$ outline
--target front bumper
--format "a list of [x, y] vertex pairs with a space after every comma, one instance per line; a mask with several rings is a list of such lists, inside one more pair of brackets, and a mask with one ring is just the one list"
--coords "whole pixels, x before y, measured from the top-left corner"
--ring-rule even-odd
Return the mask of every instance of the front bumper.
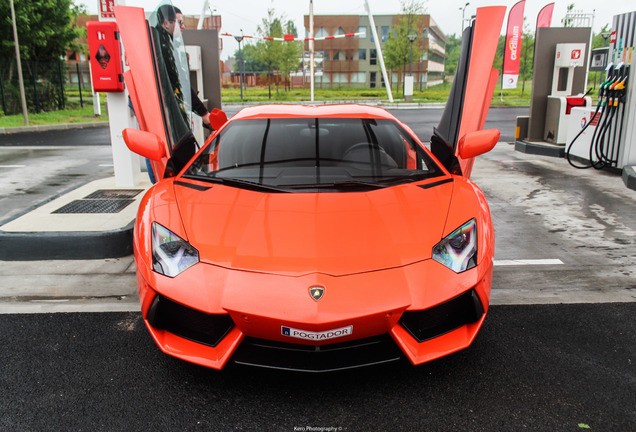
[[[278, 304], [282, 316], [271, 316], [265, 304], [260, 310], [247, 307], [241, 311], [230, 299], [211, 299], [208, 304], [226, 304], [226, 307], [203, 310], [191, 308], [168, 297], [169, 293], [179, 293], [164, 284], [173, 284], [178, 280], [158, 277], [152, 287], [146, 280], [142, 271], [137, 270], [142, 310], [146, 325], [158, 346], [167, 354], [214, 369], [222, 369], [228, 362], [272, 368], [313, 372], [329, 371], [384, 363], [406, 357], [413, 364], [420, 364], [466, 348], [472, 343], [484, 321], [487, 312], [492, 278], [492, 263], [480, 274], [479, 267], [460, 276], [461, 283], [448, 284], [423, 297], [420, 293], [408, 296], [396, 291], [390, 296], [369, 301], [367, 306], [334, 309], [329, 307], [312, 309], [313, 313], [286, 311], [285, 305]], [[290, 339], [281, 334], [281, 325], [317, 332], [351, 325], [354, 330], [352, 336], [320, 342]], [[427, 261], [414, 266], [428, 266], [436, 271], [445, 272], [444, 268], [435, 263]], [[383, 275], [375, 274], [371, 278], [382, 281]], [[422, 304], [425, 298], [431, 299], [430, 304]], [[357, 309], [353, 315], [346, 309]], [[390, 274], [400, 269], [386, 270]], [[311, 299], [309, 305], [319, 305]], [[203, 271], [204, 264], [199, 266], [199, 271]], [[293, 301], [286, 307], [294, 307]], [[191, 274], [195, 279], [201, 275]], [[482, 276], [472, 284], [477, 276]]]

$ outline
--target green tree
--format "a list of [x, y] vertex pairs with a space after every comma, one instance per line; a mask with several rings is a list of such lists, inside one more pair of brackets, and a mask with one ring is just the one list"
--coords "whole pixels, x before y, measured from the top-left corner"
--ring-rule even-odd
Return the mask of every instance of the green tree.
[[533, 75], [534, 55], [534, 41], [535, 43], [534, 34], [526, 23], [522, 36], [522, 42], [520, 66], [520, 77], [522, 81], [522, 90], [521, 94], [524, 95], [526, 80], [531, 80]]
[[[75, 41], [85, 32], [74, 25], [79, 14], [85, 12], [85, 7], [74, 4], [73, 0], [16, 0], [14, 4], [20, 49], [21, 59], [27, 61], [55, 62], [66, 53], [68, 48], [76, 48]], [[0, 6], [0, 14], [2, 22], [0, 26], [0, 56], [5, 59], [9, 59], [15, 56], [14, 42], [9, 1], [1, 1]]]
[[[285, 77], [286, 82], [291, 72], [298, 70], [301, 59], [304, 49], [303, 42], [297, 40], [291, 41], [283, 42], [283, 48], [279, 66], [279, 68]], [[295, 39], [298, 37], [298, 32], [292, 20], [289, 20], [285, 25], [285, 34], [293, 35]]]
[[600, 48], [608, 46], [609, 42], [609, 38], [611, 30], [610, 24], [605, 24], [599, 33], [593, 35], [592, 49]]
[[[62, 109], [65, 105], [66, 99], [63, 89], [63, 72], [65, 65], [61, 59], [69, 48], [79, 51], [84, 51], [75, 41], [86, 32], [76, 26], [76, 18], [85, 11], [85, 7], [75, 5], [72, 0], [15, 0], [14, 5], [22, 65], [23, 77], [28, 83], [25, 87], [26, 98], [29, 111], [38, 112], [43, 109], [48, 110]], [[0, 72], [3, 82], [3, 106], [6, 110], [5, 114], [12, 114], [20, 111], [20, 94], [18, 86], [14, 36], [9, 0], [0, 1]]]
[[[411, 42], [408, 37], [411, 34], [418, 36], [413, 42], [413, 58], [418, 59], [422, 54], [421, 50], [418, 48], [422, 46], [421, 34], [422, 35], [421, 15], [425, 12], [423, 2], [418, 0], [404, 0], [401, 2], [402, 10], [398, 25], [394, 27], [392, 32], [390, 32], [388, 41], [383, 45], [383, 55], [387, 69], [391, 70], [402, 71], [403, 76], [406, 72], [406, 66], [410, 63], [411, 57]], [[401, 75], [398, 75], [398, 88], [400, 87], [401, 79]]]
[[571, 18], [568, 17], [569, 14], [573, 13], [575, 5], [576, 4], [572, 3], [566, 6], [566, 17], [562, 18], [563, 27], [574, 27], [574, 24]]
[[241, 54], [244, 60], [244, 68], [245, 72], [259, 73], [265, 71], [268, 67], [256, 60], [258, 48], [253, 44], [244, 44], [241, 48], [241, 52], [237, 49], [234, 53], [234, 59], [236, 60], [233, 67], [234, 72], [241, 72], [240, 65]]
[[[271, 99], [271, 77], [273, 72], [278, 69], [283, 55], [283, 45], [280, 41], [268, 40], [261, 40], [256, 45], [255, 59], [266, 67], [268, 79], [269, 98]], [[283, 28], [281, 18], [277, 17], [273, 8], [269, 8], [267, 17], [263, 19], [261, 24], [257, 28], [257, 33], [263, 37], [283, 37]]]
[[459, 58], [461, 50], [462, 39], [454, 34], [448, 37], [448, 41], [445, 45], [445, 52], [446, 56], [445, 65], [445, 76], [454, 76], [456, 71]]

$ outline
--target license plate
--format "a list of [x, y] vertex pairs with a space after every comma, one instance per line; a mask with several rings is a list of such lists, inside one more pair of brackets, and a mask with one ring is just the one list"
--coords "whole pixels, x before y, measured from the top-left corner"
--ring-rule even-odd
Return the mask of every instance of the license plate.
[[291, 337], [300, 339], [317, 341], [326, 340], [352, 335], [353, 326], [344, 327], [332, 330], [318, 332], [296, 329], [284, 326], [281, 327], [281, 332], [283, 336]]

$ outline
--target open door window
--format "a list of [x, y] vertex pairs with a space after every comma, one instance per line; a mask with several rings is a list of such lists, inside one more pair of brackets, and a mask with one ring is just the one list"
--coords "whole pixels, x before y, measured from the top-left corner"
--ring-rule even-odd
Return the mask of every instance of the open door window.
[[431, 139], [431, 150], [444, 166], [453, 173], [470, 177], [474, 157], [464, 158], [459, 151], [459, 142], [467, 134], [483, 129], [498, 73], [492, 66], [502, 25], [505, 15], [506, 7], [495, 6], [478, 8], [475, 20], [462, 34], [462, 45], [456, 73], [441, 120]]
[[[183, 167], [196, 152], [197, 143], [192, 133], [192, 110], [191, 91], [187, 56], [179, 22], [178, 10], [168, 1], [163, 1], [146, 21], [143, 9], [123, 6], [116, 6], [115, 11], [119, 29], [130, 69], [125, 76], [134, 110], [138, 118], [141, 129], [156, 135], [158, 141], [164, 143], [165, 153], [160, 159], [150, 161], [156, 178], [160, 179], [174, 175]], [[138, 135], [126, 134], [132, 139]]]

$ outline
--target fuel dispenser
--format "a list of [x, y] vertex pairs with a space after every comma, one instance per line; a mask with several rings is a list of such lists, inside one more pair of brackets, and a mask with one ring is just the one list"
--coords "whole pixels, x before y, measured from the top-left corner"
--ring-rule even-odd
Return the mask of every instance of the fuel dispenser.
[[[619, 65], [608, 64], [606, 71], [606, 80], [599, 86], [598, 97], [598, 102], [595, 110], [576, 110], [572, 117], [574, 119], [580, 118], [581, 129], [570, 141], [566, 154], [569, 163], [576, 168], [589, 168], [593, 167], [599, 169], [609, 166], [615, 167], [618, 165], [619, 147], [623, 134], [626, 96], [630, 67], [621, 62]], [[572, 155], [588, 161], [582, 165], [574, 162]], [[570, 130], [577, 130], [576, 125], [572, 123]]]
[[552, 82], [552, 90], [548, 98], [546, 113], [546, 121], [544, 131], [544, 137], [545, 141], [555, 144], [566, 145], [568, 125], [568, 118], [573, 107], [592, 106], [591, 98], [584, 95], [573, 96], [572, 91], [575, 68], [584, 66], [586, 49], [586, 44], [582, 43], [556, 44], [555, 59]]
[[634, 91], [634, 77], [632, 72], [636, 58], [635, 52], [636, 12], [614, 16], [609, 51], [607, 56], [609, 64], [605, 67], [604, 81], [599, 85], [597, 109], [573, 109], [566, 155], [570, 164], [577, 168], [588, 168], [593, 167], [599, 169], [607, 167], [622, 170], [629, 166], [636, 166], [636, 95]]

